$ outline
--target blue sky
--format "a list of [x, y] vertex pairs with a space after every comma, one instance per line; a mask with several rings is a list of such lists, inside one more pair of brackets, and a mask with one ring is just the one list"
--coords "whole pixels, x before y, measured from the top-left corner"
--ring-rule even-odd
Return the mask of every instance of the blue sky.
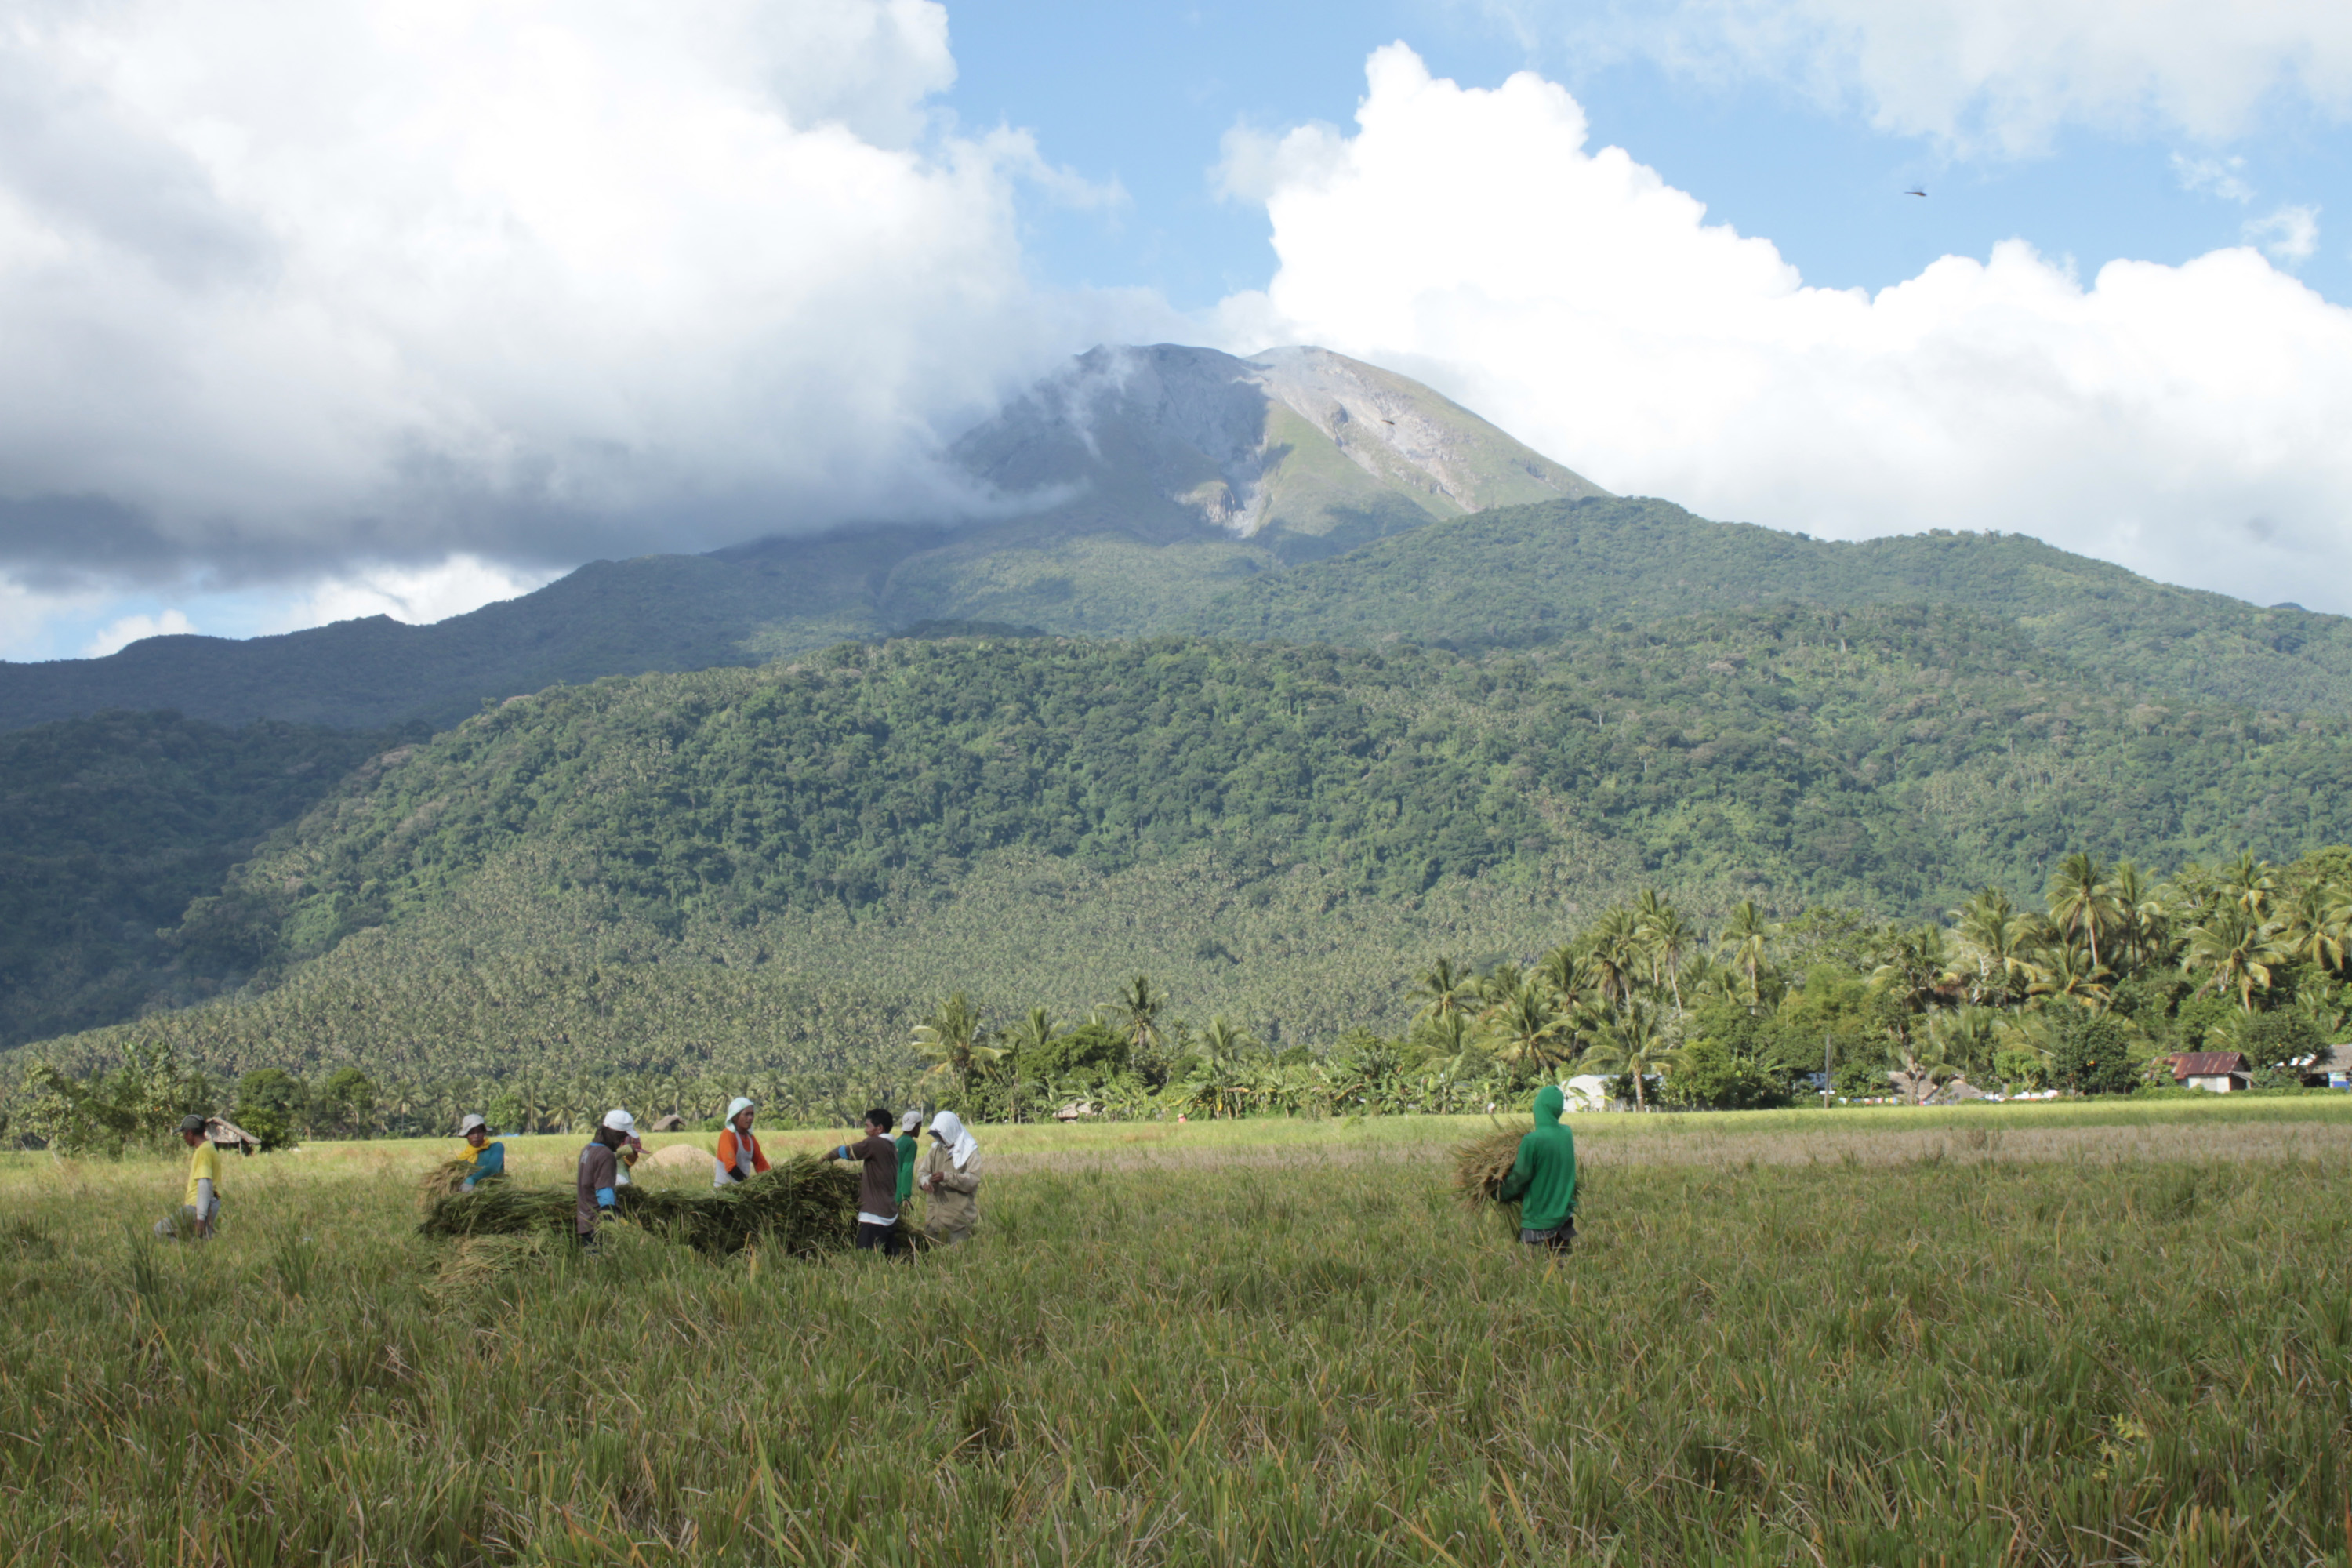
[[313, 0], [294, 17], [271, 0], [27, 9], [0, 91], [16, 130], [0, 149], [0, 658], [84, 657], [162, 631], [248, 637], [374, 612], [428, 621], [526, 590], [586, 561], [889, 516], [950, 516], [970, 500], [937, 453], [999, 400], [1094, 342], [1174, 338], [1232, 350], [1310, 341], [1416, 375], [1610, 488], [1824, 537], [1998, 526], [2193, 586], [2352, 613], [2352, 10], [2336, 0], [1404, 0], [1220, 7], [982, 0]]
[[[1772, 79], [1703, 80], [1633, 52], [1597, 63], [1565, 42], [1534, 37], [1477, 6], [1428, 4], [1199, 5], [982, 2], [950, 10], [958, 79], [945, 101], [966, 127], [1003, 123], [1033, 129], [1045, 157], [1094, 181], [1116, 181], [1131, 199], [1114, 213], [1076, 212], [1039, 197], [1024, 204], [1034, 265], [1062, 285], [1150, 285], [1184, 310], [1204, 309], [1235, 289], [1263, 287], [1274, 265], [1264, 211], [1218, 197], [1213, 174], [1223, 135], [1238, 122], [1275, 129], [1314, 120], [1345, 126], [1364, 95], [1364, 58], [1391, 41], [1408, 42], [1438, 75], [1487, 87], [1527, 68], [1569, 86], [1591, 117], [1594, 141], [1620, 145], [1744, 234], [1769, 237], [1811, 283], [1876, 289], [1909, 278], [1946, 253], [1981, 257], [2011, 237], [2091, 268], [2118, 257], [2175, 262], [2242, 241], [2245, 223], [2290, 204], [2320, 207], [2322, 245], [2294, 272], [2333, 300], [2352, 288], [2352, 230], [2329, 241], [2329, 196], [2345, 188], [2352, 134], [2290, 98], [2273, 99], [2247, 133], [2208, 140], [2160, 121], [2126, 130], [2064, 123], [2049, 144], [2028, 152], [1971, 151], [1874, 128], [1861, 107], [1826, 105]], [[2179, 164], [2232, 161], [2252, 202], [2186, 187]]]

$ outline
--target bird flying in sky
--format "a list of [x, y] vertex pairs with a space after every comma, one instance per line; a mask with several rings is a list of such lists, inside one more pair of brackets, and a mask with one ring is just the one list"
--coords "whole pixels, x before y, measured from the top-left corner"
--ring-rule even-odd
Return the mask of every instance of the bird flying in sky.
[[1924, 189], [1915, 187], [1906, 189], [1905, 194], [1913, 196], [1925, 197], [1927, 194]]

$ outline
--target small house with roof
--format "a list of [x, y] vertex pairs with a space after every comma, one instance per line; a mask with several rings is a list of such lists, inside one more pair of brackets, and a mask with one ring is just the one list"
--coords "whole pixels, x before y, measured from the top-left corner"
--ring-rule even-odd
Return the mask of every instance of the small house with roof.
[[2184, 1087], [2213, 1092], [2242, 1091], [2251, 1088], [2248, 1059], [2244, 1054], [2231, 1050], [2181, 1053], [2171, 1058], [2176, 1083]]

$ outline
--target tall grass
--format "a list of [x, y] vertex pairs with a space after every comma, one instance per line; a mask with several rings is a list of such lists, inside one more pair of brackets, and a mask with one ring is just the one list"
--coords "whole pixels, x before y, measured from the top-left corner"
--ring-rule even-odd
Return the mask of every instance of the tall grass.
[[[2352, 1266], [2342, 1208], [2352, 1156], [2341, 1142], [2302, 1152], [2270, 1121], [2241, 1127], [2259, 1157], [2027, 1159], [1916, 1142], [1907, 1158], [1670, 1162], [1617, 1157], [1664, 1134], [1593, 1129], [1578, 1252], [1566, 1260], [1524, 1256], [1458, 1208], [1443, 1154], [1461, 1123], [1417, 1129], [1220, 1128], [1197, 1152], [999, 1134], [990, 1147], [1028, 1165], [990, 1180], [982, 1243], [907, 1263], [706, 1258], [641, 1234], [589, 1258], [561, 1247], [454, 1289], [441, 1284], [451, 1247], [415, 1236], [409, 1183], [435, 1152], [381, 1147], [236, 1163], [222, 1238], [202, 1247], [157, 1241], [146, 1228], [178, 1194], [177, 1163], [1, 1165], [0, 1563], [2346, 1563], [2352, 1401]], [[568, 1157], [530, 1147], [517, 1179], [553, 1179]]]

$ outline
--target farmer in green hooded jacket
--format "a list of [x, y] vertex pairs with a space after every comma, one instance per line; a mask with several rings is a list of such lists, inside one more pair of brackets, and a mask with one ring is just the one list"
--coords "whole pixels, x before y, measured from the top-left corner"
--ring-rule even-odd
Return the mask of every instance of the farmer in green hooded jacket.
[[1521, 1139], [1512, 1169], [1498, 1192], [1500, 1201], [1521, 1203], [1520, 1243], [1566, 1253], [1573, 1246], [1577, 1171], [1573, 1133], [1561, 1123], [1565, 1099], [1559, 1086], [1548, 1084], [1538, 1092], [1533, 1105], [1534, 1128]]

